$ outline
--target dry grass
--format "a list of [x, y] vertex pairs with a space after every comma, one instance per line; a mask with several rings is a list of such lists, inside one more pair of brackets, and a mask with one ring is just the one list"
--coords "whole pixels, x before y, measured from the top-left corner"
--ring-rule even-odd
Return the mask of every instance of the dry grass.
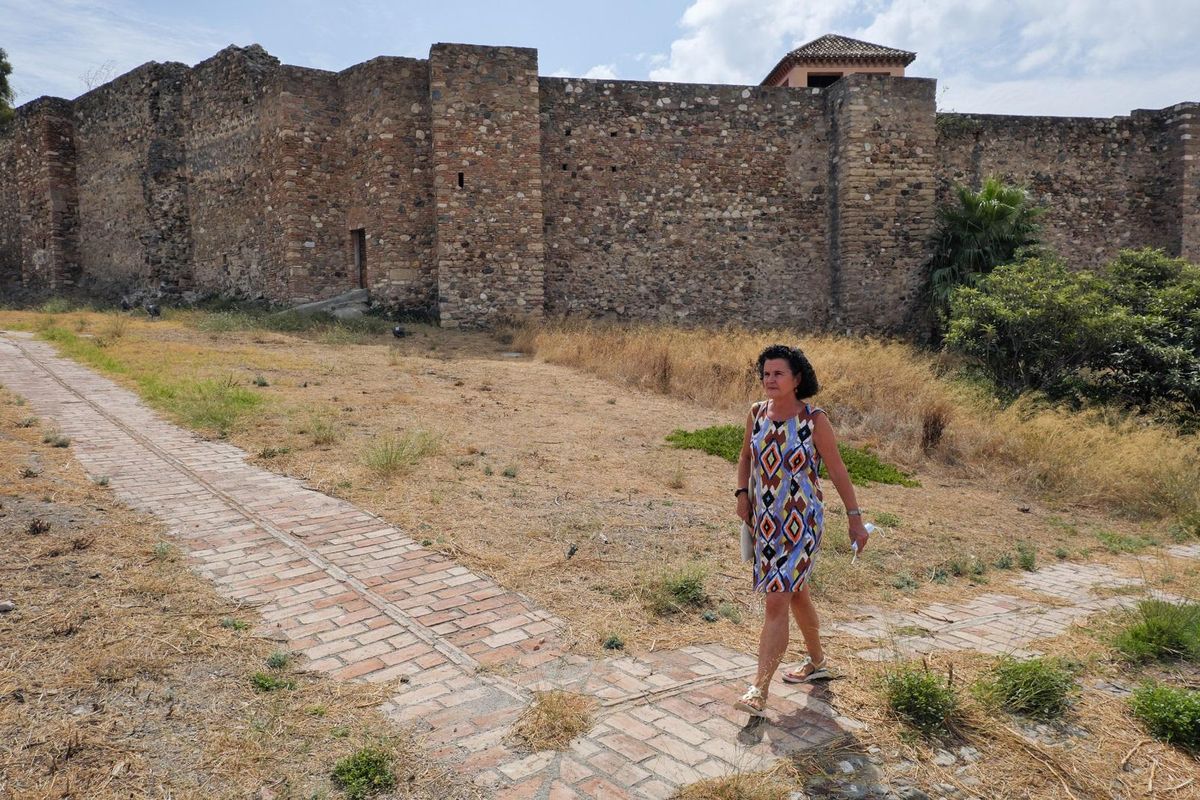
[[594, 699], [587, 696], [555, 690], [535, 693], [531, 704], [516, 722], [509, 735], [519, 748], [533, 752], [547, 750], [565, 750], [574, 738], [588, 731], [592, 725], [592, 717], [596, 704]]
[[573, 324], [525, 329], [517, 336], [519, 345], [549, 362], [583, 369], [615, 381], [740, 414], [761, 394], [752, 366], [765, 343], [801, 341], [822, 383], [818, 401], [829, 410], [841, 434], [873, 446], [888, 458], [910, 468], [921, 468], [926, 457], [959, 468], [964, 476], [1002, 480], [1010, 485], [1035, 490], [1058, 502], [1089, 505], [1138, 516], [1167, 517], [1188, 512], [1200, 503], [1200, 436], [1183, 437], [1166, 428], [1104, 412], [1066, 413], [1026, 400], [1001, 408], [977, 389], [951, 379], [955, 365], [904, 344], [875, 340], [799, 335], [793, 331], [702, 330], [661, 327], [625, 328], [599, 324]]
[[[66, 450], [41, 443], [36, 431], [10, 425], [27, 411], [0, 397], [0, 461], [17, 464], [35, 454], [45, 465], [39, 478], [21, 481], [3, 470], [0, 479], [0, 583], [18, 608], [0, 618], [0, 797], [25, 799], [71, 797], [105, 800], [174, 797], [247, 797], [304, 798], [331, 796], [330, 772], [339, 758], [368, 745], [392, 754], [400, 782], [423, 798], [476, 797], [478, 792], [428, 755], [412, 736], [395, 728], [376, 708], [389, 696], [388, 687], [338, 682], [302, 671], [303, 665], [284, 665], [272, 673], [283, 687], [266, 693], [254, 690], [250, 677], [265, 670], [277, 644], [246, 629], [261, 624], [253, 608], [230, 604], [163, 547], [159, 524], [118, 504], [110, 491], [89, 480]], [[25, 530], [36, 519], [44, 523], [35, 536]]]
[[673, 796], [673, 800], [789, 800], [796, 790], [796, 777], [793, 771], [783, 767], [766, 772], [737, 772], [731, 775], [702, 781], [683, 787]]

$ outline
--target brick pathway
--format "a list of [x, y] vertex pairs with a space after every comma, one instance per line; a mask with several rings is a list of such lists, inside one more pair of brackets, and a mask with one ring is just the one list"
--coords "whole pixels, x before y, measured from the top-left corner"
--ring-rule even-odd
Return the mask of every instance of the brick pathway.
[[[437, 756], [456, 763], [497, 798], [666, 798], [680, 785], [737, 771], [762, 769], [777, 758], [830, 740], [862, 726], [833, 710], [825, 687], [779, 687], [772, 692], [772, 724], [746, 726], [746, 716], [730, 709], [754, 668], [754, 658], [716, 645], [594, 661], [564, 652], [556, 636], [563, 623], [525, 598], [429, 550], [374, 515], [245, 462], [246, 453], [226, 443], [206, 441], [159, 418], [131, 393], [21, 333], [0, 335], [0, 381], [70, 437], [75, 455], [91, 476], [106, 476], [121, 501], [164, 520], [195, 568], [228, 597], [255, 604], [273, 635], [310, 659], [308, 667], [340, 678], [392, 683], [397, 691], [383, 708], [395, 720], [418, 728]], [[564, 753], [523, 754], [510, 747], [505, 735], [537, 690], [581, 691], [598, 699], [597, 724]]]
[[[863, 725], [838, 713], [829, 702], [836, 687], [773, 685], [770, 721], [752, 726], [730, 707], [754, 669], [754, 657], [713, 645], [595, 661], [567, 653], [556, 636], [563, 623], [525, 598], [417, 544], [388, 523], [346, 502], [306, 489], [300, 482], [246, 464], [246, 453], [226, 443], [205, 441], [157, 417], [128, 392], [22, 333], [0, 335], [0, 381], [68, 435], [80, 463], [94, 476], [107, 476], [121, 501], [163, 519], [196, 568], [227, 596], [257, 605], [271, 634], [310, 658], [309, 667], [340, 678], [390, 683], [396, 691], [383, 708], [391, 717], [420, 731], [437, 756], [458, 765], [496, 798], [666, 798], [679, 786], [704, 778], [762, 769], [776, 759], [851, 734]], [[937, 604], [915, 614], [881, 610], [833, 629], [883, 644], [859, 653], [864, 658], [880, 660], [944, 649], [1020, 655], [1036, 639], [1058, 635], [1086, 615], [1135, 601], [1133, 597], [1096, 598], [1093, 587], [1139, 584], [1102, 566], [1062, 564], [1024, 575], [1017, 583], [1049, 599], [1044, 605], [1010, 595], [988, 594], [961, 604]], [[537, 690], [562, 689], [594, 696], [599, 705], [595, 726], [564, 752], [525, 754], [513, 750], [505, 735]], [[1200, 557], [1200, 545], [1172, 547], [1175, 557]]]

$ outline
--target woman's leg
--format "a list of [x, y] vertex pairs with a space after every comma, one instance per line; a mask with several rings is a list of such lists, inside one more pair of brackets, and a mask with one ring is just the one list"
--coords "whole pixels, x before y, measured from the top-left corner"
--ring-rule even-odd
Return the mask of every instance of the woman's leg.
[[765, 592], [765, 616], [760, 638], [757, 675], [754, 683], [765, 695], [770, 682], [785, 654], [788, 645], [790, 621], [788, 615], [788, 609], [793, 593], [789, 592]]
[[818, 614], [810, 596], [809, 587], [806, 582], [801, 590], [790, 593], [790, 606], [802, 635], [808, 655], [814, 664], [820, 664], [825, 657], [820, 639]]

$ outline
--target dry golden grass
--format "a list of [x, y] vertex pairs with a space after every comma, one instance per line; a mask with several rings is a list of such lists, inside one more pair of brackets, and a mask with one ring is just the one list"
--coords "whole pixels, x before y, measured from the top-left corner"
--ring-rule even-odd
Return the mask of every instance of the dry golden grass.
[[731, 775], [702, 781], [683, 787], [673, 796], [673, 800], [788, 800], [797, 790], [795, 772], [784, 765], [776, 769], [766, 772], [737, 772]]
[[1104, 413], [1069, 413], [1024, 401], [1002, 408], [977, 390], [949, 379], [954, 365], [901, 343], [825, 336], [802, 336], [793, 331], [708, 330], [573, 323], [524, 329], [518, 332], [517, 344], [549, 362], [579, 368], [625, 384], [727, 410], [733, 422], [761, 392], [752, 368], [758, 353], [768, 342], [800, 343], [812, 361], [823, 387], [816, 400], [829, 411], [840, 434], [871, 446], [890, 459], [913, 470], [922, 467], [927, 457], [960, 469], [961, 474], [1034, 490], [1057, 502], [1091, 506], [1139, 516], [1168, 517], [1200, 507], [1200, 436], [1183, 437], [1168, 428]]
[[509, 735], [517, 746], [528, 751], [565, 750], [574, 738], [588, 731], [592, 725], [592, 715], [597, 704], [593, 698], [564, 691], [554, 690], [535, 693], [530, 705], [515, 723]]
[[[389, 696], [388, 687], [336, 682], [293, 667], [271, 672], [296, 683], [295, 690], [260, 693], [251, 688], [250, 675], [267, 669], [266, 660], [279, 644], [220, 624], [227, 617], [257, 625], [256, 611], [221, 599], [209, 583], [190, 572], [182, 559], [161, 545], [161, 525], [116, 503], [111, 492], [88, 479], [66, 450], [41, 443], [36, 430], [16, 424], [30, 412], [6, 393], [0, 393], [0, 464], [18, 465], [36, 456], [45, 467], [36, 479], [20, 479], [15, 468], [0, 470], [0, 583], [18, 608], [0, 619], [0, 797], [27, 800], [69, 797], [92, 800], [239, 797], [310, 798], [331, 793], [330, 771], [338, 759], [364, 746], [381, 747], [394, 756], [400, 782], [425, 799], [479, 796], [467, 782], [431, 758], [411, 735], [395, 727], [376, 708]], [[50, 527], [34, 535], [27, 533], [27, 522], [35, 515]]]

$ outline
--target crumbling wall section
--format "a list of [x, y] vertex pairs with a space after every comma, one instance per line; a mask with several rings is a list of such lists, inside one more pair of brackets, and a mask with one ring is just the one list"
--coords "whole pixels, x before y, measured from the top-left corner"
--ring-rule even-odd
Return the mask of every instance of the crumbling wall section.
[[278, 61], [260, 47], [228, 48], [191, 69], [181, 97], [187, 123], [183, 141], [187, 156], [188, 204], [192, 241], [192, 271], [195, 289], [201, 293], [234, 295], [250, 298], [285, 298], [286, 281], [282, 280], [273, 244], [277, 225], [273, 208], [268, 205], [266, 187], [270, 177], [261, 120], [261, 106]]
[[85, 282], [101, 293], [123, 293], [139, 290], [172, 294], [191, 288], [191, 237], [188, 213], [186, 162], [181, 119], [183, 86], [188, 72], [186, 65], [149, 63], [73, 101], [80, 220], [79, 253]]

